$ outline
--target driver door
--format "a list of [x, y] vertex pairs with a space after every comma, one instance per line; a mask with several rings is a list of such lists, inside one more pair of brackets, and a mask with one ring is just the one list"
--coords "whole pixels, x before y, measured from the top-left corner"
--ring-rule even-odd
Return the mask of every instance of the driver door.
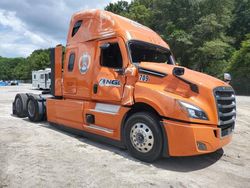
[[123, 95], [123, 91], [126, 79], [125, 80], [124, 69], [128, 63], [127, 53], [124, 41], [120, 38], [115, 38], [111, 39], [103, 40], [98, 42], [98, 46], [96, 60], [95, 59], [94, 77], [92, 92], [92, 99], [103, 103], [107, 103], [109, 102], [113, 103], [117, 103], [121, 101]]

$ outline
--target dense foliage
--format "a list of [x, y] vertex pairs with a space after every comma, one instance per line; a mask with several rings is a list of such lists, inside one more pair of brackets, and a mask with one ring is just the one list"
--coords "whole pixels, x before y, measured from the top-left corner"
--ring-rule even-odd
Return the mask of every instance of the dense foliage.
[[25, 58], [4, 58], [0, 56], [0, 80], [31, 80], [31, 76], [32, 70], [35, 70], [44, 69], [50, 66], [49, 51], [49, 49], [41, 49], [39, 50], [35, 50], [29, 57]]
[[[130, 18], [151, 28], [161, 35], [163, 39], [167, 41], [171, 48], [179, 64], [221, 78], [224, 72], [231, 72], [233, 80], [232, 84], [239, 94], [250, 94], [250, 78], [249, 74], [250, 68], [250, 0], [132, 0], [131, 3], [124, 1], [120, 1], [108, 4], [105, 9], [120, 15]], [[49, 66], [49, 49], [45, 50], [36, 50], [28, 58], [6, 58], [0, 57], [0, 80], [17, 79], [30, 79], [32, 70], [42, 69]]]
[[242, 42], [241, 45], [240, 49], [234, 52], [232, 57], [231, 59], [231, 63], [229, 67], [229, 71], [231, 72], [234, 79], [233, 79], [232, 83], [234, 86], [234, 87], [238, 94], [246, 94], [246, 93], [250, 94], [250, 82], [249, 84], [250, 78], [250, 35], [247, 35], [247, 39]]

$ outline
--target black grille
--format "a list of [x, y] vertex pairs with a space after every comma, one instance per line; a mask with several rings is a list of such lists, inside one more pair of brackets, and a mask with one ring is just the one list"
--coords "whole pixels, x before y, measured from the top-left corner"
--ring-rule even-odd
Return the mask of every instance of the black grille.
[[236, 109], [235, 95], [234, 90], [230, 87], [217, 87], [214, 91], [215, 98], [217, 105], [218, 114], [219, 122], [218, 127], [221, 128], [221, 135], [222, 137], [227, 135], [231, 133], [234, 128], [235, 125]]

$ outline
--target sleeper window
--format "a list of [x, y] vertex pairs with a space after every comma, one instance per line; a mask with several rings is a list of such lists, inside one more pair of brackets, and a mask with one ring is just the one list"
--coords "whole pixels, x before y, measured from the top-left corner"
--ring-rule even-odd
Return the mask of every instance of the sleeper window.
[[71, 72], [73, 71], [75, 58], [75, 54], [73, 53], [71, 53], [69, 58], [68, 67], [68, 71]]
[[73, 37], [77, 32], [81, 26], [82, 22], [82, 20], [80, 20], [76, 22], [73, 28], [71, 36]]
[[107, 47], [103, 49], [101, 49], [101, 65], [106, 67], [115, 68], [122, 68], [122, 57], [120, 49], [118, 43], [109, 43]]

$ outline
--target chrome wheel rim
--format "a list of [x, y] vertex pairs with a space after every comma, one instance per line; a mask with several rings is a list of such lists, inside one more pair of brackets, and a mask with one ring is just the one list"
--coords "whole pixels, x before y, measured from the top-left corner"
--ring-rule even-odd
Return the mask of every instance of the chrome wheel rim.
[[35, 108], [34, 103], [30, 100], [28, 103], [28, 112], [30, 117], [34, 117], [35, 112]]
[[142, 123], [137, 123], [133, 125], [130, 132], [130, 139], [133, 146], [136, 150], [140, 152], [145, 153], [149, 152], [153, 147], [154, 141], [154, 137], [152, 131], [146, 124]]

